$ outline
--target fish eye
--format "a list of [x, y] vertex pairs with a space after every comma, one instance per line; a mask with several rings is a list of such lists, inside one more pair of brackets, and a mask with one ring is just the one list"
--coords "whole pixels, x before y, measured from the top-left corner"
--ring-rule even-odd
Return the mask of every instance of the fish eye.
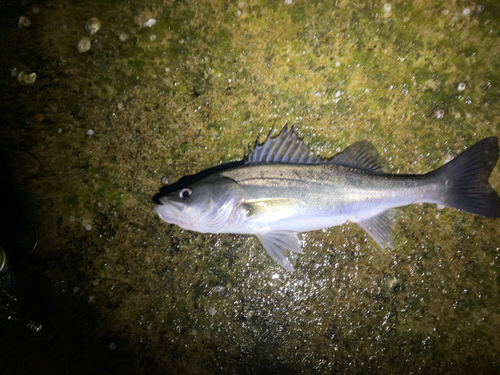
[[190, 189], [186, 188], [181, 190], [180, 190], [179, 194], [180, 198], [185, 199], [189, 198], [191, 196], [192, 192]]

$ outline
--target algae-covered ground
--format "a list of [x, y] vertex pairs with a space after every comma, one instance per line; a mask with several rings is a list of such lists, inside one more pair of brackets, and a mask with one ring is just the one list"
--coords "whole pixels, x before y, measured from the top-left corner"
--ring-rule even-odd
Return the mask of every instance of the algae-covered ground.
[[[10, 373], [32, 368], [47, 369], [47, 373], [111, 373], [232, 374], [431, 373], [460, 374], [500, 372], [500, 221], [425, 204], [405, 207], [394, 230], [394, 250], [382, 250], [355, 224], [302, 234], [304, 253], [294, 259], [296, 271], [290, 274], [274, 262], [254, 236], [226, 234], [199, 234], [162, 222], [152, 210], [152, 197], [162, 185], [209, 167], [243, 158], [259, 134], [264, 138], [272, 128], [291, 124], [314, 152], [327, 159], [358, 140], [369, 140], [387, 161], [387, 173], [425, 173], [438, 167], [482, 138], [500, 133], [500, 4], [496, 1], [306, 1], [302, 0], [180, 1], [61, 1], [35, 3], [27, 1], [5, 5], [1, 70], [2, 116], [0, 146], [6, 152], [17, 201], [9, 195], [1, 197], [22, 220], [22, 236], [4, 229], [2, 239], [14, 279], [27, 290], [39, 290], [24, 280], [43, 280], [43, 300], [33, 302], [28, 291], [0, 299], [2, 327], [24, 344], [3, 343], [0, 358]], [[98, 17], [102, 27], [91, 36], [83, 28], [91, 17]], [[85, 35], [91, 39], [91, 50], [80, 54], [76, 45]], [[28, 323], [29, 334], [17, 328], [27, 324], [23, 319], [43, 325], [42, 336]], [[18, 73], [37, 73], [35, 83], [23, 85]], [[497, 164], [489, 181], [500, 192], [500, 169]], [[20, 16], [29, 17], [30, 26], [17, 26]], [[37, 355], [40, 345], [55, 349]]]

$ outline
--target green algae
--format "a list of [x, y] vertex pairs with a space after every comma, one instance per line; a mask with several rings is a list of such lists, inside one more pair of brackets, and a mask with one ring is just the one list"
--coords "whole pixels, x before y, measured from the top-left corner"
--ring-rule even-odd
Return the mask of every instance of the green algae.
[[[262, 139], [273, 126], [278, 130], [286, 123], [294, 125], [309, 146], [327, 158], [358, 140], [369, 139], [388, 161], [387, 171], [397, 173], [426, 173], [483, 137], [500, 134], [498, 119], [500, 77], [497, 5], [486, 1], [482, 12], [472, 5], [470, 16], [462, 16], [463, 4], [452, 1], [391, 3], [392, 11], [386, 14], [380, 2], [294, 2], [290, 5], [277, 1], [170, 3], [119, 4], [120, 17], [111, 17], [118, 5], [89, 2], [57, 8], [48, 15], [40, 37], [42, 53], [58, 62], [61, 56], [51, 47], [56, 39], [65, 55], [65, 65], [47, 64], [63, 85], [39, 87], [40, 112], [31, 115], [34, 153], [47, 162], [47, 175], [31, 183], [40, 196], [53, 200], [55, 211], [64, 218], [51, 241], [84, 251], [84, 262], [75, 264], [72, 256], [66, 260], [68, 269], [77, 269], [79, 285], [114, 333], [134, 343], [145, 342], [149, 354], [159, 366], [174, 373], [413, 373], [487, 373], [498, 369], [498, 341], [500, 276], [498, 222], [448, 209], [441, 210], [425, 205], [405, 208], [394, 233], [395, 250], [382, 251], [354, 224], [303, 235], [305, 254], [295, 258], [296, 274], [285, 273], [267, 256], [256, 239], [249, 236], [196, 234], [161, 222], [151, 210], [150, 197], [160, 188], [164, 176], [169, 182], [220, 163], [242, 158], [259, 133]], [[104, 22], [90, 55], [83, 57], [70, 48], [74, 37], [54, 32], [64, 16], [92, 6], [101, 11]], [[134, 24], [133, 17], [148, 8], [159, 21], [151, 29]], [[49, 118], [64, 130], [58, 135], [48, 135], [42, 121]], [[68, 222], [71, 215], [79, 219], [92, 218], [92, 232], [86, 233], [80, 222]], [[499, 190], [499, 170], [497, 166], [490, 181]], [[78, 103], [65, 100], [78, 88]], [[76, 283], [74, 274], [61, 272], [69, 283]], [[130, 35], [125, 43], [117, 37], [123, 29]], [[445, 111], [442, 120], [434, 115], [439, 108]], [[463, 92], [456, 89], [461, 82], [468, 84]], [[94, 129], [93, 137], [85, 137], [87, 129]], [[66, 118], [60, 113], [81, 113]]]

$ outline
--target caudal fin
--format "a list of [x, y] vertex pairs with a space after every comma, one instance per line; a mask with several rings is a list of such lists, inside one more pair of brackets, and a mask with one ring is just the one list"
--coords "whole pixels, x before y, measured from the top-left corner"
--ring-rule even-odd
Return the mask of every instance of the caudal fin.
[[447, 192], [440, 203], [446, 206], [456, 208], [471, 213], [488, 217], [500, 218], [500, 199], [496, 192], [488, 182], [489, 177], [497, 161], [499, 153], [498, 141], [497, 137], [488, 137], [477, 143], [465, 151], [456, 158], [434, 172], [440, 176], [448, 187]]

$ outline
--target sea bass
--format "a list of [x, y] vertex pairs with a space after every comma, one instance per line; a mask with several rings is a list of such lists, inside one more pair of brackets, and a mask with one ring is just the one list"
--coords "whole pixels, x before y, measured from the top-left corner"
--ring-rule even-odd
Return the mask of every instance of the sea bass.
[[276, 138], [271, 138], [271, 132], [265, 142], [259, 146], [258, 141], [245, 160], [211, 168], [192, 176], [184, 177], [174, 184], [165, 187], [152, 199], [158, 204], [152, 207], [162, 220], [189, 230], [205, 233], [232, 233], [256, 235], [271, 257], [287, 270], [294, 270], [289, 258], [290, 252], [303, 253], [298, 233], [317, 230], [352, 222], [359, 224], [381, 248], [393, 248], [392, 231], [397, 214], [396, 207], [419, 203], [433, 203], [459, 209], [477, 215], [500, 218], [500, 199], [488, 181], [490, 175], [497, 161], [499, 151], [497, 137], [489, 137], [480, 141], [440, 168], [424, 175], [395, 175], [383, 173], [382, 160], [372, 144], [366, 141], [359, 141], [350, 146], [342, 153], [328, 160], [316, 157], [296, 134], [285, 126]]

